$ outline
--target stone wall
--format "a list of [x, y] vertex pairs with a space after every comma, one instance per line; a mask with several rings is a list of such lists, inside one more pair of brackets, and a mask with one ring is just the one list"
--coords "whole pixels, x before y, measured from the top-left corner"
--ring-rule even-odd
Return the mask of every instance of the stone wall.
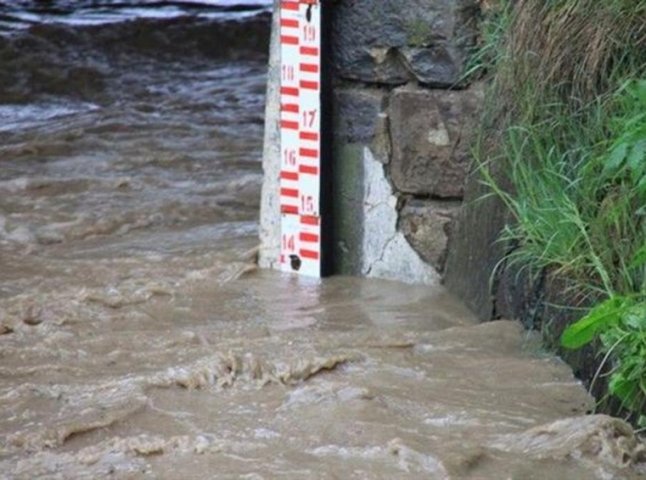
[[475, 42], [478, 7], [473, 0], [355, 0], [340, 2], [333, 7], [331, 60], [334, 67], [334, 170], [335, 257], [338, 272], [432, 284], [439, 282], [444, 271], [453, 219], [461, 204], [469, 161], [469, 147], [481, 100], [481, 88], [461, 84], [468, 50]]
[[[331, 98], [333, 114], [333, 206], [334, 234], [333, 255], [336, 272], [430, 284], [439, 283], [445, 271], [454, 218], [462, 204], [466, 174], [470, 161], [469, 148], [482, 99], [481, 87], [461, 83], [469, 49], [473, 46], [477, 33], [478, 0], [342, 0], [325, 6], [331, 10], [331, 46], [328, 57], [333, 73]], [[274, 35], [272, 43], [268, 93], [266, 143], [264, 159], [265, 177], [261, 218], [261, 267], [275, 267], [279, 242], [279, 216], [276, 196], [278, 180], [277, 122], [279, 98], [275, 87], [279, 49]]]

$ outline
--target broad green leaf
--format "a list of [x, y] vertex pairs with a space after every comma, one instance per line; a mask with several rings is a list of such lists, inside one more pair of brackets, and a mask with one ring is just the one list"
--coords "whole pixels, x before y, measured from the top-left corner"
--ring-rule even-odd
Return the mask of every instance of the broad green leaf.
[[627, 326], [637, 330], [642, 329], [646, 329], [646, 303], [643, 303], [632, 308], [626, 313], [624, 317], [624, 321]]
[[628, 147], [628, 143], [620, 143], [612, 149], [605, 163], [603, 171], [604, 175], [614, 174], [621, 166], [627, 154]]
[[616, 322], [620, 319], [626, 308], [628, 300], [623, 297], [612, 297], [592, 309], [588, 314], [566, 328], [561, 337], [561, 345], [566, 348], [573, 349], [577, 349], [591, 342], [600, 331], [609, 325]]
[[634, 145], [630, 151], [627, 162], [628, 166], [635, 175], [635, 182], [640, 178], [644, 168], [644, 162], [646, 155], [646, 139], [638, 142]]

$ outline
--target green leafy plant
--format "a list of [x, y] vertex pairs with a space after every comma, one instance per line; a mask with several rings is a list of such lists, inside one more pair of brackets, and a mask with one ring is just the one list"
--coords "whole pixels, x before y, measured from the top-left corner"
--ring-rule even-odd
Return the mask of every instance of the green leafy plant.
[[609, 393], [646, 425], [646, 215], [646, 22], [646, 0], [518, 0], [501, 15], [492, 17], [482, 50], [473, 57], [473, 71], [495, 68], [495, 75], [475, 154], [483, 184], [508, 207], [511, 217], [499, 240], [514, 247], [500, 264], [558, 279], [565, 287], [565, 293], [577, 298], [580, 305], [588, 305], [587, 312], [564, 331], [559, 341], [564, 348], [577, 349], [590, 344], [603, 356], [595, 381], [604, 376]]
[[[636, 187], [642, 200], [646, 200], [646, 79], [635, 82], [629, 82], [622, 89], [622, 108], [629, 113], [629, 118], [625, 123], [621, 117], [615, 120], [623, 130], [621, 134], [612, 145], [607, 160], [604, 165], [603, 174], [606, 178], [615, 178], [622, 175], [629, 175], [631, 181]], [[640, 214], [645, 214], [646, 210], [642, 208]]]
[[568, 348], [579, 348], [590, 343], [599, 338], [605, 355], [602, 366], [607, 362], [611, 362], [611, 367], [608, 385], [609, 393], [617, 397], [626, 410], [637, 413], [640, 425], [646, 426], [646, 416], [642, 413], [646, 404], [646, 299], [639, 300], [635, 297], [615, 296], [594, 307], [589, 313], [566, 329], [561, 338], [562, 345]]
[[600, 333], [605, 333], [617, 327], [628, 314], [634, 306], [634, 300], [628, 297], [616, 296], [602, 302], [595, 307], [586, 315], [576, 322], [570, 325], [563, 333], [561, 337], [561, 342], [562, 346], [572, 349], [578, 349], [590, 343], [598, 337]]
[[[643, 411], [646, 404], [646, 288], [632, 295], [614, 295], [591, 309], [588, 314], [569, 326], [561, 335], [561, 344], [566, 348], [577, 349], [593, 342], [598, 338], [605, 353], [604, 362], [610, 361], [612, 365], [608, 387], [611, 394], [618, 398], [625, 409], [638, 413]], [[637, 270], [646, 268], [646, 243], [637, 252], [627, 268]], [[642, 414], [639, 418], [641, 423], [646, 422], [646, 417]]]

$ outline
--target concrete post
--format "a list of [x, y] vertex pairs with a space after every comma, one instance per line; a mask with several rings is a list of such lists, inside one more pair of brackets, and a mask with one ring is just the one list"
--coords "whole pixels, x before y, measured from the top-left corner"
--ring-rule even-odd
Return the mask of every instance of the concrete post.
[[280, 131], [279, 127], [280, 105], [280, 45], [279, 41], [280, 19], [280, 0], [274, 0], [271, 33], [269, 63], [267, 82], [263, 160], [263, 167], [264, 175], [261, 198], [260, 227], [260, 236], [261, 244], [259, 254], [259, 267], [264, 268], [279, 268], [278, 262], [280, 250], [280, 230], [281, 226], [279, 198], [280, 152]]

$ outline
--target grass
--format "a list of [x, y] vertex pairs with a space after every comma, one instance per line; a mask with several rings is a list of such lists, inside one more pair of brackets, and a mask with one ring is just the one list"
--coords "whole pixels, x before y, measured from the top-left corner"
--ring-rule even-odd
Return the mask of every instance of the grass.
[[566, 348], [577, 348], [592, 343], [598, 344], [608, 375], [608, 393], [618, 399], [622, 407], [645, 425], [646, 387], [646, 21], [646, 0], [503, 0], [486, 25], [482, 48], [473, 58], [470, 74], [492, 71], [491, 99], [475, 151], [484, 183], [505, 203], [513, 219], [501, 233], [501, 241], [517, 246], [506, 258], [507, 264], [537, 274], [546, 272], [561, 282], [570, 296], [589, 306], [588, 311], [564, 332], [560, 343]]

